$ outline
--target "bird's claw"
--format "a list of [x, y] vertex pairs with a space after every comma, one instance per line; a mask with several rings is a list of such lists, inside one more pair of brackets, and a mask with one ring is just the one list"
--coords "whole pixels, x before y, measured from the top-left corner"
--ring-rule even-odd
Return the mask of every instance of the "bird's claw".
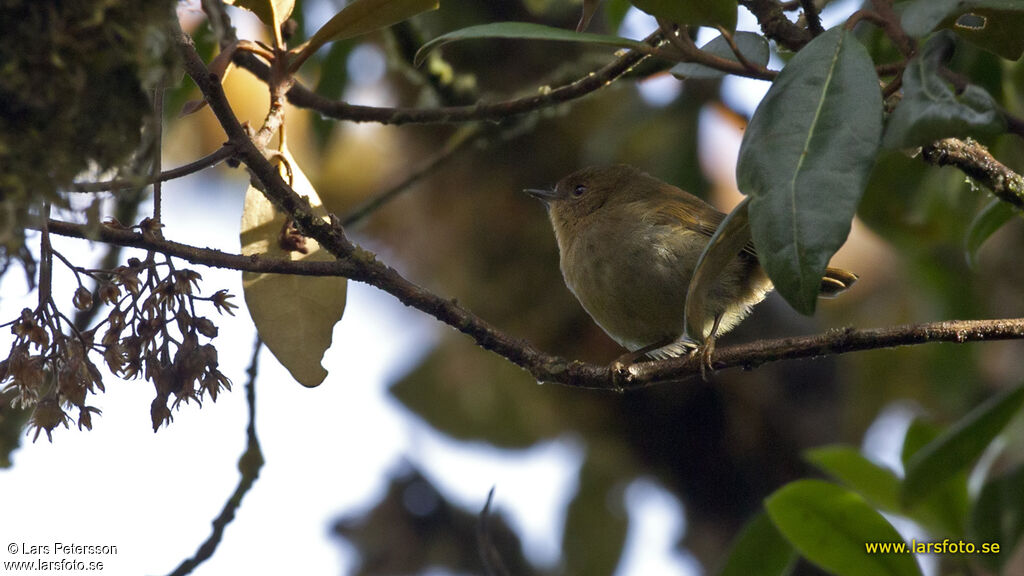
[[705, 342], [693, 350], [693, 355], [699, 355], [700, 359], [700, 370], [702, 379], [706, 382], [710, 380], [709, 376], [715, 373], [712, 356], [715, 348], [715, 338], [709, 337]]

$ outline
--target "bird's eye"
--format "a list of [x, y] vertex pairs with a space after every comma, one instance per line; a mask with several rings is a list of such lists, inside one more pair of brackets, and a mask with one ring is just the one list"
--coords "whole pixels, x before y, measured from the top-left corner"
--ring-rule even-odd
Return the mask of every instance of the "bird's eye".
[[577, 197], [578, 197], [582, 195], [586, 192], [586, 186], [579, 184], [580, 185], [576, 185], [573, 191], [573, 195]]

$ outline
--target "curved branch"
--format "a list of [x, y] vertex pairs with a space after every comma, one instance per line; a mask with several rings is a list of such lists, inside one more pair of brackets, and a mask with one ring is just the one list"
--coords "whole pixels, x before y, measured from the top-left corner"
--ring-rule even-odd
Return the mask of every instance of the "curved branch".
[[794, 52], [798, 51], [812, 39], [811, 33], [789, 20], [784, 13], [783, 6], [776, 0], [740, 0], [739, 4], [745, 7], [754, 14], [765, 36], [776, 41], [779, 45]]
[[233, 150], [230, 145], [226, 144], [217, 150], [203, 157], [188, 164], [162, 172], [156, 178], [142, 179], [138, 180], [132, 179], [115, 180], [100, 182], [77, 182], [72, 184], [67, 191], [74, 192], [99, 192], [125, 188], [135, 188], [179, 178], [216, 165], [232, 156]]
[[1011, 204], [1019, 210], [1024, 210], [1024, 178], [994, 158], [986, 148], [973, 139], [964, 139], [948, 138], [932, 143], [922, 149], [922, 160], [938, 166], [955, 166], [971, 178], [989, 189], [1000, 199]]
[[737, 57], [736, 61], [718, 56], [698, 48], [685, 30], [674, 31], [672, 23], [659, 18], [658, 23], [662, 33], [676, 49], [680, 51], [682, 61], [700, 64], [730, 74], [768, 81], [774, 80], [777, 76], [778, 72], [751, 63], [739, 50], [730, 34], [722, 28], [718, 28]]
[[[375, 122], [394, 125], [417, 123], [445, 123], [487, 120], [496, 121], [578, 99], [606, 86], [626, 73], [650, 54], [644, 51], [632, 50], [600, 69], [564, 86], [542, 93], [526, 97], [495, 102], [480, 102], [474, 105], [431, 108], [389, 108], [355, 105], [322, 97], [297, 83], [287, 93], [288, 102], [298, 107], [314, 110], [326, 117], [355, 122]], [[236, 63], [265, 81], [269, 78], [269, 67], [251, 55], [240, 53], [234, 58]], [[644, 40], [645, 45], [656, 46], [662, 36], [656, 32]]]
[[[623, 372], [616, 372], [608, 367], [569, 360], [542, 352], [524, 340], [512, 338], [451, 300], [444, 299], [410, 282], [360, 249], [349, 258], [318, 262], [249, 257], [181, 244], [157, 238], [146, 238], [140, 233], [103, 227], [99, 241], [159, 252], [184, 259], [196, 264], [245, 271], [317, 276], [342, 276], [372, 285], [391, 294], [405, 304], [420, 310], [472, 337], [480, 346], [496, 352], [524, 369], [539, 381], [581, 388], [618, 391], [645, 387], [658, 383], [685, 380], [702, 374], [700, 356], [634, 364]], [[712, 361], [714, 369], [741, 368], [749, 369], [771, 362], [933, 342], [962, 342], [1013, 339], [1024, 339], [1023, 319], [1012, 319], [949, 321], [860, 330], [850, 328], [832, 331], [819, 335], [759, 341], [715, 349]], [[86, 226], [50, 220], [48, 227], [51, 234], [88, 239]]]

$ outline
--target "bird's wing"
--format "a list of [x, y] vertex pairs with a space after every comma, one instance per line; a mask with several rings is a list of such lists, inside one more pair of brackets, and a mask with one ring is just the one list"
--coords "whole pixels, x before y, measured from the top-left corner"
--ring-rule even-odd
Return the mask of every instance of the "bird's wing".
[[[694, 223], [697, 231], [710, 238], [714, 235], [726, 215], [719, 211], [709, 204], [694, 196], [684, 193], [686, 197], [673, 193], [673, 198], [677, 202], [659, 202], [659, 207], [656, 219], [666, 223]], [[752, 241], [748, 241], [744, 247], [742, 252], [756, 258], [757, 253]]]

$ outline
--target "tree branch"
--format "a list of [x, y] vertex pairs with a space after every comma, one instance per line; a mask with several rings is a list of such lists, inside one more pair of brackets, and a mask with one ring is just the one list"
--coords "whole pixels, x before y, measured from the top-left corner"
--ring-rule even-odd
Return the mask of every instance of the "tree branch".
[[778, 72], [750, 63], [739, 50], [730, 34], [722, 28], [718, 28], [720, 32], [727, 41], [737, 57], [737, 61], [729, 60], [698, 48], [685, 30], [675, 31], [672, 23], [659, 18], [658, 23], [662, 33], [681, 54], [682, 61], [700, 64], [730, 74], [771, 81], [777, 77]]
[[[298, 107], [312, 109], [324, 116], [341, 120], [357, 122], [375, 122], [394, 125], [417, 123], [448, 123], [487, 120], [496, 121], [578, 99], [606, 86], [630, 70], [649, 55], [646, 51], [631, 50], [604, 67], [573, 82], [550, 91], [525, 97], [495, 102], [481, 102], [472, 105], [431, 108], [391, 108], [353, 105], [323, 97], [296, 83], [287, 93], [288, 102]], [[269, 67], [251, 55], [238, 52], [234, 62], [265, 81], [269, 79]], [[645, 44], [655, 47], [662, 37], [656, 32], [644, 40]]]
[[[634, 364], [624, 373], [615, 373], [607, 367], [574, 361], [544, 353], [524, 340], [512, 338], [451, 300], [446, 300], [407, 281], [392, 269], [376, 261], [365, 251], [351, 259], [314, 262], [243, 256], [156, 239], [147, 239], [140, 233], [103, 227], [98, 240], [119, 245], [151, 250], [187, 260], [195, 264], [245, 271], [317, 276], [342, 276], [372, 285], [393, 295], [405, 304], [420, 310], [472, 337], [480, 346], [497, 353], [521, 367], [539, 381], [581, 388], [617, 391], [646, 387], [659, 383], [685, 380], [702, 374], [700, 356]], [[1024, 319], [950, 321], [862, 330], [847, 329], [835, 330], [820, 335], [760, 341], [715, 349], [712, 364], [715, 369], [742, 368], [749, 369], [771, 362], [933, 342], [957, 342], [1024, 339]], [[48, 227], [51, 234], [87, 239], [85, 226], [50, 220]]]
[[964, 139], [948, 138], [932, 143], [922, 149], [922, 160], [938, 166], [955, 166], [971, 178], [989, 189], [1000, 199], [1011, 204], [1019, 210], [1024, 210], [1024, 178], [994, 158], [986, 148], [973, 139]]
[[809, 32], [814, 36], [818, 36], [824, 32], [819, 14], [813, 0], [799, 0]]
[[763, 33], [768, 37], [774, 40], [781, 46], [794, 52], [798, 51], [813, 38], [808, 31], [789, 20], [784, 13], [782, 5], [776, 0], [740, 0], [739, 4], [749, 9], [757, 19]]
[[127, 188], [135, 188], [159, 182], [164, 182], [185, 176], [216, 165], [232, 156], [233, 150], [229, 145], [225, 145], [212, 153], [188, 164], [169, 170], [160, 173], [157, 177], [144, 180], [133, 179], [115, 180], [100, 182], [77, 182], [72, 184], [68, 191], [75, 192], [99, 192]]

